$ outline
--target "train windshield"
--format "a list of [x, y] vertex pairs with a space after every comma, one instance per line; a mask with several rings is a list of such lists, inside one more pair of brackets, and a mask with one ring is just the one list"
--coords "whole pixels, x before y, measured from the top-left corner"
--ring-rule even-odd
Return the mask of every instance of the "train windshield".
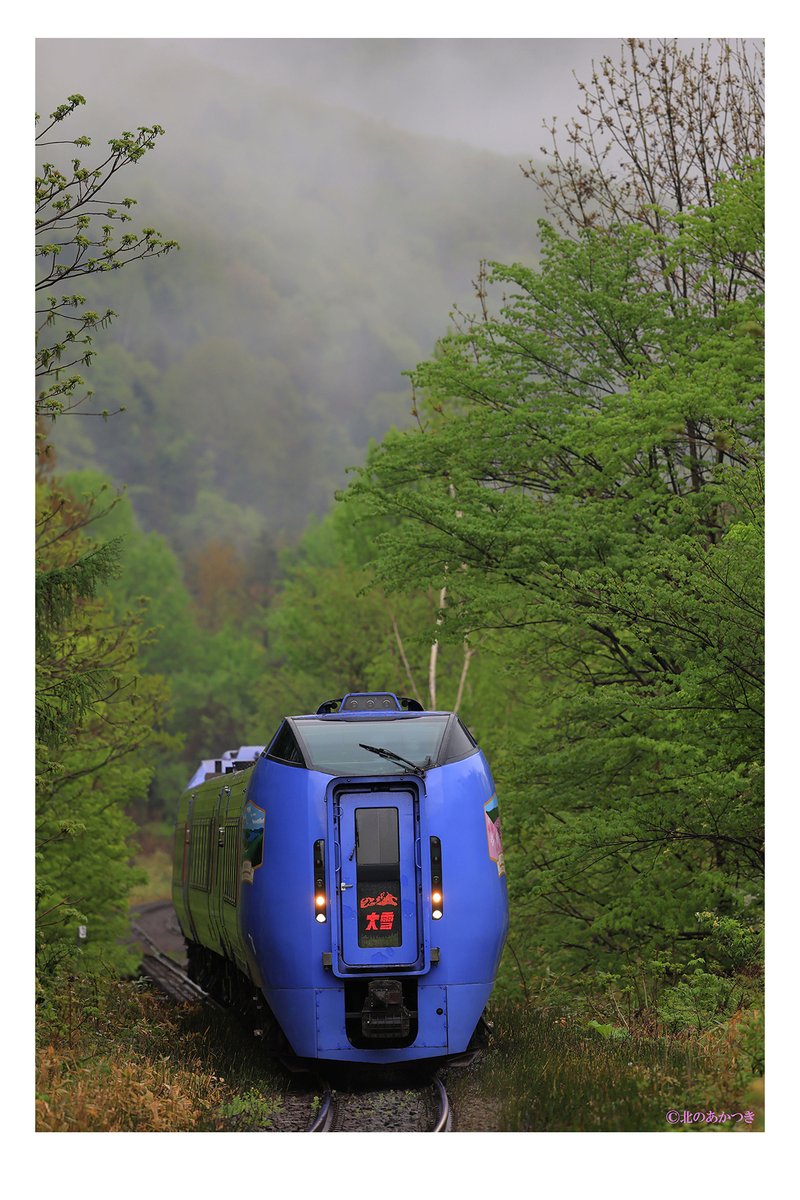
[[337, 775], [368, 775], [397, 774], [416, 769], [424, 770], [437, 764], [439, 750], [449, 717], [445, 714], [403, 718], [334, 721], [310, 718], [297, 721], [295, 727], [304, 746], [309, 768]]

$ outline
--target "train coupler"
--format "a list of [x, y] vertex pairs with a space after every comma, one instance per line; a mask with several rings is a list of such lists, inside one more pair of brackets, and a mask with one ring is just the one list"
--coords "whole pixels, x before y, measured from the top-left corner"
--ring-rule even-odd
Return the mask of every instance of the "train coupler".
[[403, 990], [401, 980], [391, 979], [376, 979], [369, 981], [367, 995], [362, 1009], [361, 1020], [362, 1033], [364, 1037], [380, 1039], [387, 1038], [407, 1038], [410, 1028], [410, 1014], [403, 1002]]

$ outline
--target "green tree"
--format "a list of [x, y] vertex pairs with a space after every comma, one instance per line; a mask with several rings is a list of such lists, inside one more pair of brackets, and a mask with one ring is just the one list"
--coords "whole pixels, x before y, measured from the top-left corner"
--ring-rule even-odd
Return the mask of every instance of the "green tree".
[[[132, 219], [130, 211], [137, 202], [128, 196], [116, 201], [100, 194], [122, 169], [138, 162], [164, 132], [158, 125], [139, 128], [136, 134], [126, 131], [109, 142], [109, 152], [96, 166], [87, 166], [75, 156], [65, 168], [45, 160], [35, 181], [36, 253], [40, 268], [35, 289], [43, 296], [43, 307], [37, 309], [36, 373], [40, 389], [37, 394], [36, 413], [53, 417], [77, 407], [87, 396], [77, 396], [85, 381], [71, 369], [88, 365], [95, 353], [92, 348], [93, 332], [107, 325], [117, 315], [110, 309], [98, 313], [87, 307], [86, 298], [78, 293], [58, 294], [56, 290], [86, 276], [116, 270], [137, 260], [162, 255], [177, 247], [177, 242], [165, 240], [155, 229], [145, 228], [139, 233], [120, 231]], [[84, 134], [68, 140], [48, 136], [86, 100], [76, 93], [50, 115], [50, 121], [35, 138], [39, 151], [66, 144], [82, 149], [92, 144]]]
[[[443, 340], [437, 357], [412, 373], [421, 427], [386, 437], [349, 494], [361, 509], [389, 523], [374, 547], [377, 580], [389, 592], [421, 587], [447, 588], [448, 604], [440, 611], [441, 637], [459, 643], [480, 633], [505, 665], [509, 694], [528, 699], [528, 729], [509, 728], [497, 717], [503, 783], [516, 930], [531, 964], [546, 945], [549, 968], [579, 976], [591, 967], [617, 973], [659, 958], [672, 964], [657, 986], [679, 985], [682, 969], [697, 950], [722, 971], [725, 957], [695, 913], [708, 911], [757, 930], [763, 866], [762, 768], [763, 762], [763, 475], [762, 470], [763, 300], [757, 264], [763, 249], [763, 166], [756, 161], [718, 184], [713, 204], [679, 215], [662, 212], [659, 228], [635, 222], [563, 237], [544, 225], [542, 269], [496, 265], [482, 280], [482, 317]], [[684, 263], [689, 284], [683, 302], [652, 282], [651, 263], [660, 257], [669, 273]], [[657, 972], [648, 967], [651, 1001]], [[503, 292], [495, 312], [492, 288]]]
[[380, 589], [371, 587], [371, 576], [367, 568], [372, 552], [372, 542], [383, 523], [364, 520], [354, 504], [347, 512], [335, 509], [322, 521], [309, 527], [295, 551], [284, 554], [284, 580], [266, 618], [269, 655], [277, 671], [284, 702], [307, 709], [325, 699], [351, 691], [392, 690], [416, 699], [427, 707], [460, 708], [469, 699], [476, 672], [475, 646], [438, 646], [440, 593], [427, 586], [406, 592], [400, 604], [394, 602]]
[[161, 677], [142, 675], [139, 659], [146, 641], [139, 613], [116, 614], [111, 600], [98, 594], [118, 566], [119, 543], [90, 541], [86, 527], [103, 518], [103, 510], [68, 500], [68, 494], [43, 490], [37, 577], [37, 714], [36, 919], [39, 978], [44, 984], [57, 963], [76, 952], [75, 930], [80, 922], [90, 929], [85, 956], [121, 967], [133, 962], [121, 939], [127, 927], [127, 894], [138, 878], [130, 866], [134, 829], [125, 808], [146, 793], [151, 771], [146, 751], [159, 743], [166, 711], [166, 688]]
[[[52, 475], [52, 460], [41, 423], [44, 416], [61, 419], [80, 404], [83, 379], [71, 369], [91, 361], [92, 333], [115, 314], [92, 312], [78, 293], [58, 294], [57, 289], [79, 277], [113, 270], [138, 259], [166, 252], [175, 246], [152, 230], [115, 236], [115, 226], [128, 221], [133, 199], [109, 202], [99, 194], [122, 168], [138, 161], [163, 130], [154, 127], [111, 140], [110, 153], [96, 168], [87, 168], [75, 157], [65, 171], [46, 161], [36, 179], [37, 254], [40, 266], [36, 289], [43, 298], [36, 348], [39, 485], [37, 489], [36, 554], [36, 717], [37, 763], [36, 822], [36, 918], [39, 979], [43, 984], [58, 961], [77, 952], [74, 933], [77, 922], [91, 926], [90, 962], [99, 955], [116, 967], [131, 961], [122, 942], [128, 893], [137, 877], [130, 867], [132, 825], [124, 807], [146, 790], [150, 772], [144, 748], [157, 742], [164, 719], [166, 698], [163, 680], [141, 674], [139, 657], [146, 642], [139, 612], [119, 612], [102, 592], [120, 572], [122, 538], [92, 539], [86, 530], [109, 515], [116, 501], [105, 504], [101, 492], [78, 499]], [[88, 146], [88, 138], [47, 142], [46, 135], [85, 101], [77, 94], [56, 109], [38, 144]]]
[[512, 898], [512, 942], [542, 986], [559, 979], [596, 995], [603, 985], [635, 1007], [655, 1006], [667, 1022], [715, 1019], [758, 987], [763, 861], [763, 85], [761, 54], [723, 42], [686, 55], [674, 43], [629, 42], [595, 71], [562, 151], [556, 135], [544, 169], [530, 168], [555, 224], [541, 225], [542, 269], [494, 263], [478, 275], [478, 317], [459, 316], [454, 331], [412, 375], [418, 429], [385, 437], [345, 499], [383, 524], [372, 551], [378, 585], [399, 604], [404, 593], [430, 587], [441, 597], [436, 634], [443, 644], [482, 639], [482, 655], [497, 664], [492, 726], [484, 737], [502, 791]]

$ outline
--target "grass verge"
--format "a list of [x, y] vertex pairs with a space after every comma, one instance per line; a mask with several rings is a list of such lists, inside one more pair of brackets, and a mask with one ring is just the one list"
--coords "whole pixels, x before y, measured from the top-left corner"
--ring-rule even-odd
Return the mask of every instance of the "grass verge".
[[[493, 1035], [490, 1048], [468, 1068], [448, 1072], [448, 1086], [461, 1129], [515, 1131], [764, 1131], [764, 1078], [759, 1075], [760, 1013], [740, 1013], [710, 1033], [667, 1034], [656, 1029], [624, 1030], [592, 1025], [548, 1011], [506, 1003], [492, 1011]], [[708, 1119], [708, 1114], [728, 1114], [728, 1120]]]
[[249, 1130], [266, 1128], [281, 1109], [286, 1073], [254, 1048], [253, 1035], [231, 1016], [196, 1005], [178, 1005], [143, 982], [104, 980], [69, 976], [48, 992], [48, 1003], [41, 1006], [37, 1042], [36, 1127], [37, 1131], [155, 1131], [160, 1132]]

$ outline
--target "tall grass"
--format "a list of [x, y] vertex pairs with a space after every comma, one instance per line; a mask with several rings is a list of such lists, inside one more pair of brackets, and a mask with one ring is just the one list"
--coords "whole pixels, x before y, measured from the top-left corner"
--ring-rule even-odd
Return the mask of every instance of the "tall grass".
[[[251, 1127], [244, 1119], [251, 1115], [265, 1125], [270, 1113], [280, 1110], [286, 1075], [260, 1051], [250, 1032], [231, 1015], [217, 1013], [198, 1005], [178, 1005], [143, 982], [71, 976], [61, 978], [40, 1006], [37, 1036], [36, 1128], [40, 1131], [221, 1131]], [[245, 1112], [242, 1108], [242, 1096], [248, 1100]]]
[[[763, 1080], [759, 1075], [755, 1045], [760, 1042], [759, 1015], [742, 1014], [711, 1034], [669, 1035], [661, 1031], [643, 1028], [639, 1032], [594, 1025], [550, 1011], [505, 1003], [493, 1012], [493, 1036], [489, 1050], [465, 1072], [450, 1072], [449, 1085], [456, 1109], [475, 1092], [482, 1097], [492, 1122], [490, 1127], [510, 1131], [560, 1131], [763, 1130]], [[755, 1113], [753, 1121], [670, 1123], [665, 1116], [669, 1112]], [[480, 1114], [471, 1106], [470, 1127], [480, 1128]]]

